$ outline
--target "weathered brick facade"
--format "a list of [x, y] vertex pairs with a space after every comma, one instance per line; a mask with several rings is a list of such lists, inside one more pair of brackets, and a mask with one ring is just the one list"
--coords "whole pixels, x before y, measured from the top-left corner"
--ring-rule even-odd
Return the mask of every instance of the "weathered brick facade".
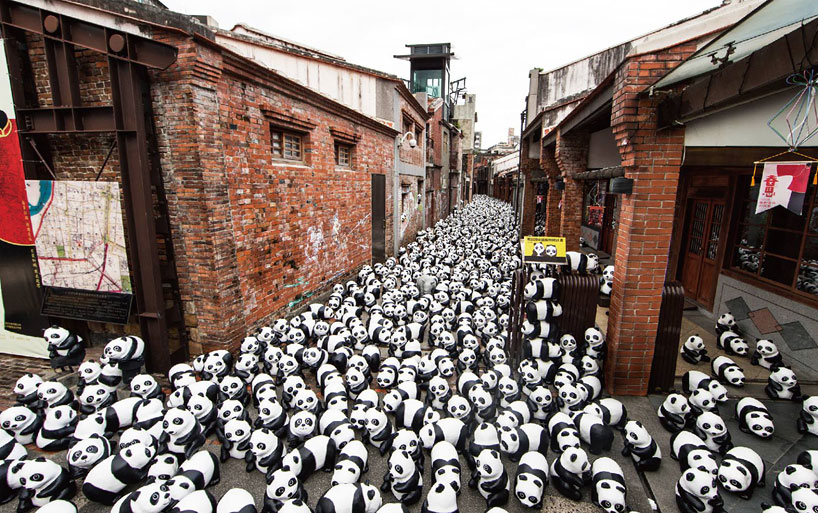
[[640, 94], [660, 77], [694, 52], [697, 45], [693, 42], [678, 45], [656, 54], [643, 55], [627, 60], [618, 71], [615, 82], [611, 122], [627, 177], [634, 179], [633, 194], [620, 196], [621, 205], [615, 259], [615, 272], [608, 327], [608, 357], [606, 369], [606, 384], [611, 394], [643, 395], [647, 393], [670, 243], [673, 228], [674, 210], [684, 143], [683, 128], [657, 131], [656, 99]]
[[576, 252], [579, 248], [579, 241], [581, 230], [583, 195], [583, 183], [573, 178], [574, 173], [585, 172], [587, 164], [589, 136], [587, 130], [568, 134], [560, 133], [556, 140], [555, 160], [563, 176], [565, 187], [562, 196], [562, 204], [560, 220], [560, 233], [566, 240], [566, 250]]

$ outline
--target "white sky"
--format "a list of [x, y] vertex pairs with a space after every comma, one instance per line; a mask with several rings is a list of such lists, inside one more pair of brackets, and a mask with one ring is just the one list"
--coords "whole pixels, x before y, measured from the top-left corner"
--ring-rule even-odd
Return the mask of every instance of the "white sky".
[[409, 61], [393, 59], [393, 55], [407, 53], [404, 44], [450, 42], [457, 57], [451, 64], [452, 80], [466, 76], [468, 92], [477, 94], [478, 130], [483, 133], [483, 148], [504, 140], [510, 127], [519, 135], [520, 117], [528, 85], [527, 73], [532, 68], [552, 69], [662, 27], [720, 4], [721, 0], [558, 0], [487, 2], [480, 0], [439, 0], [431, 2], [401, 2], [378, 0], [333, 1], [315, 0], [286, 2], [282, 0], [160, 0], [173, 10], [190, 14], [208, 14], [217, 20], [221, 28], [229, 30], [237, 23], [246, 23], [273, 34], [344, 57], [347, 61], [407, 78], [409, 74]]

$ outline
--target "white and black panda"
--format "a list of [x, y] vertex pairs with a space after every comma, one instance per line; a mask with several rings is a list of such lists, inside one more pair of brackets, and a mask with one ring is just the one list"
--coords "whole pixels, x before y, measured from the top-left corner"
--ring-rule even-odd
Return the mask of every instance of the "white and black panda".
[[677, 433], [683, 430], [689, 422], [691, 411], [687, 398], [680, 394], [676, 393], [672, 393], [667, 396], [658, 410], [657, 414], [660, 422], [665, 429], [672, 433]]
[[466, 447], [469, 435], [469, 426], [459, 419], [451, 417], [446, 417], [434, 423], [426, 425], [420, 430], [419, 438], [424, 448], [430, 449], [438, 443], [442, 441], [448, 442], [455, 446], [458, 451], [463, 451]]
[[302, 410], [294, 413], [290, 418], [287, 436], [287, 440], [289, 447], [293, 448], [311, 437], [317, 432], [318, 424], [316, 417], [312, 412]]
[[232, 354], [226, 350], [216, 350], [210, 352], [205, 356], [201, 373], [203, 379], [209, 381], [217, 382], [229, 374], [232, 370], [234, 362]]
[[462, 488], [461, 479], [461, 467], [458, 455], [458, 450], [451, 443], [444, 441], [439, 441], [431, 448], [431, 476], [433, 483], [441, 482], [449, 485], [459, 494]]
[[108, 341], [103, 350], [103, 356], [100, 360], [106, 360], [102, 363], [108, 363], [115, 364], [122, 370], [123, 376], [123, 380], [126, 384], [130, 384], [131, 379], [138, 374], [144, 362], [145, 343], [140, 337], [134, 336], [125, 336]]
[[573, 419], [581, 438], [589, 447], [590, 452], [595, 455], [599, 455], [604, 451], [610, 451], [613, 441], [614, 435], [612, 429], [608, 426], [597, 416], [585, 413], [578, 413]]
[[525, 299], [529, 300], [552, 299], [558, 299], [559, 295], [559, 284], [556, 278], [541, 278], [530, 280], [525, 286], [523, 292]]
[[383, 503], [381, 495], [376, 487], [366, 484], [340, 484], [330, 488], [318, 501], [316, 506], [315, 513], [375, 513], [379, 510]]
[[162, 439], [167, 445], [168, 451], [188, 458], [204, 444], [205, 438], [201, 426], [195, 416], [190, 411], [179, 408], [171, 408], [165, 414], [163, 418], [162, 425], [163, 432]]
[[779, 399], [795, 401], [800, 401], [802, 397], [801, 390], [796, 375], [789, 367], [781, 366], [772, 368], [765, 391], [770, 399]]
[[784, 507], [790, 507], [792, 504], [792, 499], [793, 491], [803, 488], [818, 489], [818, 477], [813, 470], [799, 464], [789, 464], [781, 471], [777, 475], [772, 492], [772, 498], [777, 505]]
[[150, 483], [125, 496], [118, 500], [111, 510], [111, 513], [160, 513], [170, 506], [172, 502], [171, 496], [166, 486], [160, 483]]
[[724, 420], [717, 414], [710, 412], [703, 412], [696, 420], [694, 431], [705, 443], [709, 450], [720, 453], [723, 456], [732, 446], [731, 436]]
[[172, 366], [168, 372], [168, 377], [172, 387], [175, 390], [186, 386], [196, 382], [196, 376], [193, 367], [186, 363], [180, 363]]
[[703, 339], [697, 335], [692, 335], [686, 339], [681, 348], [680, 353], [683, 359], [687, 362], [696, 365], [700, 362], [709, 362], [710, 358], [707, 353]]
[[308, 497], [305, 489], [295, 474], [289, 471], [280, 469], [271, 473], [267, 478], [267, 483], [262, 513], [276, 513], [280, 508], [284, 501], [292, 499], [299, 499], [303, 501], [307, 501]]
[[176, 502], [197, 490], [201, 490], [219, 484], [221, 475], [218, 457], [209, 451], [202, 449], [180, 464], [177, 472], [166, 484], [171, 493], [172, 500]]
[[476, 457], [484, 450], [488, 449], [500, 452], [499, 435], [494, 424], [483, 422], [476, 427], [472, 433], [468, 445], [467, 451], [463, 454], [471, 470], [474, 471], [476, 463]]
[[737, 387], [743, 387], [746, 379], [742, 368], [736, 364], [733, 360], [726, 356], [720, 355], [713, 359], [711, 363], [712, 372], [717, 378], [719, 382]]
[[709, 391], [717, 402], [725, 402], [728, 398], [728, 394], [726, 388], [718, 381], [704, 373], [699, 371], [692, 370], [685, 372], [682, 378], [682, 384], [684, 393], [689, 394], [695, 390], [702, 389]]
[[760, 366], [770, 370], [776, 367], [783, 365], [783, 358], [776, 345], [774, 342], [768, 339], [758, 339], [756, 342], [756, 346], [751, 358], [751, 364]]
[[514, 494], [522, 505], [531, 508], [540, 508], [542, 505], [544, 493], [548, 483], [548, 463], [544, 454], [536, 451], [531, 451], [522, 455], [517, 466], [515, 483]]
[[607, 513], [622, 513], [628, 510], [626, 501], [627, 499], [627, 489], [625, 479], [621, 468], [613, 459], [606, 457], [602, 457], [595, 460], [592, 465], [592, 500]]
[[682, 513], [710, 513], [722, 511], [723, 501], [718, 492], [717, 482], [713, 474], [692, 468], [685, 471], [676, 483], [675, 493], [677, 506]]
[[301, 446], [286, 454], [283, 458], [281, 468], [292, 471], [297, 477], [308, 476], [317, 471], [323, 469], [331, 469], [336, 457], [336, 448], [332, 439], [325, 435], [319, 435], [308, 439]]
[[801, 409], [796, 423], [798, 432], [802, 434], [807, 434], [807, 433], [818, 436], [818, 396], [804, 396]]
[[217, 505], [216, 513], [257, 513], [254, 499], [251, 493], [243, 488], [231, 488], [222, 496]]
[[693, 418], [696, 418], [704, 412], [712, 412], [718, 414], [719, 412], [717, 402], [711, 393], [705, 389], [697, 389], [692, 391], [688, 399], [688, 401]]
[[221, 461], [224, 462], [229, 458], [244, 460], [246, 464], [246, 469], [248, 472], [254, 468], [255, 464], [251, 447], [250, 438], [253, 432], [249, 422], [241, 419], [232, 419], [225, 424], [224, 431], [224, 439], [221, 450]]
[[707, 472], [716, 475], [718, 465], [714, 456], [705, 443], [699, 436], [689, 431], [680, 431], [672, 436], [670, 441], [671, 449], [671, 457], [679, 462], [680, 470], [683, 472], [689, 468], [693, 468]]
[[368, 453], [363, 443], [357, 440], [353, 440], [345, 445], [340, 451], [335, 466], [331, 481], [331, 486], [343, 483], [354, 483], [359, 482], [362, 474], [368, 471]]
[[546, 454], [547, 452], [549, 441], [548, 431], [541, 425], [531, 423], [527, 423], [515, 428], [506, 427], [499, 430], [500, 442], [500, 446], [503, 453], [508, 455], [509, 459], [514, 462], [518, 461], [523, 454], [531, 451], [535, 451]]
[[511, 483], [505, 468], [501, 460], [499, 451], [491, 449], [482, 449], [475, 460], [476, 464], [476, 479], [474, 479], [474, 484], [487, 503], [487, 508], [495, 507], [505, 505], [508, 501]]
[[448, 484], [441, 482], [436, 482], [431, 486], [423, 503], [421, 509], [421, 513], [458, 513], [457, 496], [457, 491]]
[[623, 430], [628, 420], [627, 410], [622, 402], [613, 398], [603, 398], [585, 406], [582, 412], [592, 414], [602, 419], [605, 424], [611, 427], [619, 430]]
[[285, 452], [284, 445], [275, 434], [273, 431], [263, 427], [253, 431], [249, 439], [249, 449], [252, 455], [252, 461], [255, 467], [261, 472], [267, 475], [269, 471], [277, 466]]
[[45, 381], [38, 386], [38, 397], [40, 402], [45, 404], [46, 410], [57, 406], [68, 405], [75, 406], [76, 402], [73, 392], [62, 383], [57, 381]]
[[555, 412], [548, 420], [547, 424], [549, 435], [551, 450], [557, 453], [562, 453], [567, 447], [579, 447], [580, 443], [579, 434], [575, 426], [571, 417], [561, 412]]
[[589, 256], [582, 252], [568, 251], [565, 255], [571, 270], [579, 273], [580, 274], [586, 274], [596, 271], [598, 264], [598, 260], [593, 258], [589, 258]]
[[49, 452], [65, 450], [68, 446], [78, 420], [76, 411], [70, 405], [62, 405], [49, 408], [46, 414], [45, 419], [39, 432], [36, 438], [36, 444], [38, 448]]
[[154, 377], [148, 374], [140, 374], [133, 378], [130, 384], [130, 388], [132, 396], [136, 396], [145, 399], [150, 399], [157, 398], [164, 402], [166, 395]]
[[424, 456], [418, 434], [413, 431], [406, 429], [401, 429], [396, 432], [393, 438], [392, 445], [392, 450], [403, 450], [410, 454], [410, 455], [422, 473], [424, 461]]
[[725, 331], [719, 335], [716, 341], [718, 349], [721, 349], [728, 355], [748, 356], [749, 352], [749, 346], [745, 340], [739, 336], [739, 334], [733, 331]]
[[757, 399], [746, 397], [738, 401], [736, 405], [736, 416], [738, 420], [739, 427], [743, 432], [752, 434], [761, 438], [766, 439], [772, 437], [775, 429], [773, 419], [765, 405]]
[[32, 460], [18, 460], [13, 463], [10, 472], [19, 482], [23, 490], [19, 496], [18, 511], [26, 511], [34, 507], [41, 507], [55, 500], [70, 500], [76, 492], [76, 487], [67, 470], [56, 463], [42, 456]]
[[391, 453], [388, 460], [388, 471], [384, 478], [381, 488], [382, 491], [389, 489], [398, 501], [408, 505], [413, 504], [420, 500], [423, 486], [422, 475], [417, 467], [413, 458], [406, 451], [396, 450]]
[[39, 415], [27, 407], [23, 406], [12, 406], [0, 412], [0, 427], [8, 432], [13, 434], [18, 443], [25, 445], [33, 443], [43, 423], [43, 417]]
[[113, 404], [117, 398], [116, 392], [103, 385], [97, 384], [92, 384], [84, 387], [82, 393], [78, 396], [80, 412], [84, 414], [90, 414], [105, 408]]
[[148, 483], [163, 483], [168, 481], [179, 471], [179, 462], [175, 455], [168, 453], [167, 453], [156, 456], [148, 469], [146, 481]]
[[623, 433], [624, 447], [622, 453], [623, 456], [630, 456], [638, 470], [643, 471], [657, 471], [661, 463], [662, 455], [659, 446], [641, 422], [637, 421], [630, 421], [626, 423]]
[[98, 463], [111, 455], [111, 445], [109, 440], [103, 436], [95, 434], [88, 438], [77, 442], [71, 446], [66, 455], [69, 471], [72, 479], [83, 477]]
[[729, 311], [720, 315], [716, 322], [715, 329], [717, 335], [727, 331], [733, 331], [737, 332], [737, 328], [735, 318]]
[[814, 512], [814, 511], [818, 510], [818, 490], [807, 488], [801, 488], [793, 491], [791, 500], [792, 508], [798, 513]]
[[65, 370], [67, 366], [69, 371], [73, 372], [73, 367], [81, 364], [85, 357], [85, 348], [83, 339], [77, 335], [64, 328], [55, 325], [44, 330], [43, 337], [47, 345], [51, 367], [55, 369]]
[[217, 505], [217, 501], [209, 491], [205, 490], [198, 490], [187, 495], [173, 506], [169, 513], [214, 513]]
[[759, 455], [751, 449], [746, 447], [734, 447], [726, 453], [717, 472], [717, 478], [720, 485], [728, 491], [737, 495], [743, 499], [747, 500], [751, 498], [755, 487], [763, 487], [765, 483], [765, 464]]
[[17, 404], [23, 406], [34, 408], [39, 399], [37, 393], [38, 387], [44, 381], [41, 377], [32, 373], [26, 373], [17, 380], [13, 390], [15, 394]]
[[128, 485], [138, 483], [146, 477], [149, 465], [154, 455], [152, 448], [140, 443], [136, 443], [123, 449], [119, 453], [108, 457], [101, 461], [90, 470], [86, 476], [82, 486], [83, 493], [89, 500], [112, 506], [117, 500], [120, 494]]
[[583, 498], [581, 488], [591, 481], [592, 471], [587, 455], [581, 448], [566, 448], [559, 457], [554, 459], [551, 464], [549, 471], [549, 478], [559, 492], [564, 496], [575, 501], [579, 501]]

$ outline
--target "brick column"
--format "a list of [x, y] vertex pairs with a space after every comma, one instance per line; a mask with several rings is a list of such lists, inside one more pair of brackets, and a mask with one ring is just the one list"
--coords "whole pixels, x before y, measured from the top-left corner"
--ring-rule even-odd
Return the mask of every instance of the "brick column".
[[583, 197], [583, 183], [572, 178], [574, 174], [586, 171], [589, 140], [589, 132], [582, 130], [565, 133], [559, 133], [557, 138], [555, 154], [555, 160], [562, 174], [565, 184], [560, 222], [560, 235], [566, 238], [566, 248], [570, 251], [579, 251], [579, 239], [581, 232], [581, 228]]
[[540, 159], [540, 166], [544, 171], [548, 179], [549, 185], [546, 198], [546, 209], [545, 232], [545, 236], [560, 236], [560, 231], [561, 211], [560, 204], [562, 197], [562, 191], [556, 190], [555, 183], [560, 173], [559, 168], [555, 159], [555, 152], [554, 147], [549, 147], [542, 148]]
[[612, 112], [612, 126], [627, 177], [634, 179], [633, 194], [620, 196], [621, 205], [615, 261], [615, 275], [609, 315], [607, 338], [608, 350], [605, 372], [607, 389], [612, 394], [643, 395], [647, 393], [671, 238], [673, 233], [674, 209], [684, 143], [684, 128], [656, 131], [656, 99], [638, 94], [695, 50], [694, 44], [676, 46], [657, 55], [647, 55], [627, 61], [617, 73]]

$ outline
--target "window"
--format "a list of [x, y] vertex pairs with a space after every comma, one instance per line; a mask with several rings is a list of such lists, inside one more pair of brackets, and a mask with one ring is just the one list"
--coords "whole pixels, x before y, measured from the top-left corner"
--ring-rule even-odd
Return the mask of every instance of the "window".
[[743, 176], [739, 178], [736, 212], [737, 221], [734, 225], [733, 245], [729, 252], [729, 267], [742, 274], [751, 276], [772, 285], [795, 292], [798, 296], [817, 297], [818, 293], [818, 204], [815, 197], [817, 187], [809, 184], [804, 202], [803, 216], [799, 216], [782, 207], [777, 207], [755, 215], [756, 203], [761, 186], [750, 187], [750, 176]]
[[351, 167], [351, 147], [348, 145], [336, 143], [335, 146], [335, 159], [336, 165], [346, 167]]
[[302, 136], [300, 135], [272, 128], [271, 133], [271, 144], [273, 157], [287, 160], [302, 161]]
[[583, 217], [582, 221], [584, 225], [598, 229], [602, 228], [605, 204], [605, 197], [606, 183], [598, 181], [586, 181], [585, 186]]

